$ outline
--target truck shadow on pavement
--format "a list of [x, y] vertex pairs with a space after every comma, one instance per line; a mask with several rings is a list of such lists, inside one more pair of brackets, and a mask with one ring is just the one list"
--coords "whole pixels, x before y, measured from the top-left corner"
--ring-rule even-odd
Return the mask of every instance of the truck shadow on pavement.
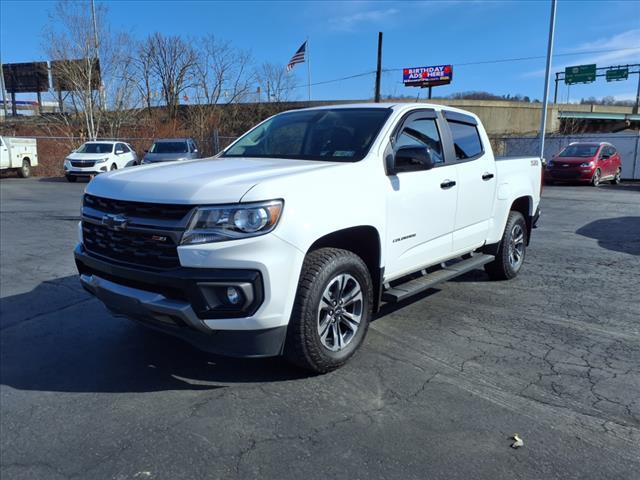
[[259, 359], [237, 359], [220, 357], [200, 351], [178, 339], [145, 328], [125, 319], [112, 317], [100, 303], [81, 289], [75, 275], [50, 281], [43, 282], [30, 292], [0, 299], [0, 384], [23, 390], [70, 392], [149, 392], [169, 390], [207, 390], [227, 387], [233, 384], [284, 381], [308, 377], [308, 373], [295, 369], [279, 358]]
[[614, 251], [626, 253], [637, 256], [640, 255], [640, 216], [635, 217], [629, 216], [625, 217], [621, 217], [596, 220], [578, 229], [576, 233], [586, 237], [596, 239], [600, 247]]

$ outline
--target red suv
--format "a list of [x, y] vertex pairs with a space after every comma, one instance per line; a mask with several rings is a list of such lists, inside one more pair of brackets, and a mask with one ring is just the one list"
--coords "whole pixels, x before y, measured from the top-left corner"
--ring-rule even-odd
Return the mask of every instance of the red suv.
[[610, 181], [615, 184], [620, 183], [621, 167], [621, 161], [620, 156], [615, 147], [608, 143], [584, 143], [574, 142], [565, 148], [548, 162], [545, 172], [545, 182], [551, 184], [557, 181], [573, 181], [590, 183], [594, 186], [598, 186], [603, 181]]

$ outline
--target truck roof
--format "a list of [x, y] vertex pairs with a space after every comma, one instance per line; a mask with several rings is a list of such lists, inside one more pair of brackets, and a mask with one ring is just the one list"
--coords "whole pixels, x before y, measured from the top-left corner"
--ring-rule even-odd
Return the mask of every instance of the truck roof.
[[474, 117], [474, 118], [478, 119], [477, 115], [469, 111], [445, 105], [419, 102], [410, 102], [406, 103], [402, 102], [389, 102], [387, 103], [356, 103], [346, 104], [326, 105], [306, 108], [301, 110], [313, 110], [336, 109], [369, 109], [373, 108], [380, 109], [391, 109], [395, 111], [406, 111], [419, 108], [433, 109], [439, 111], [444, 110], [456, 112]]

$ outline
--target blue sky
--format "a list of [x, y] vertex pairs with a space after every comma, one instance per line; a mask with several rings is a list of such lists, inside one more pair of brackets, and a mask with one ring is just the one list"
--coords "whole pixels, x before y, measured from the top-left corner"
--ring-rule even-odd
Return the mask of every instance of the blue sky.
[[[486, 1], [413, 2], [356, 1], [350, 2], [297, 2], [127, 1], [96, 1], [108, 5], [108, 21], [112, 29], [127, 31], [139, 39], [154, 31], [191, 38], [211, 33], [251, 52], [257, 64], [266, 61], [284, 65], [308, 35], [310, 42], [312, 83], [375, 70], [377, 31], [384, 31], [383, 68], [392, 69], [413, 66], [454, 64], [453, 84], [434, 89], [434, 96], [472, 90], [483, 90], [498, 94], [521, 94], [541, 99], [550, 5], [548, 1], [490, 2]], [[640, 62], [640, 1], [582, 1], [558, 0], [555, 53], [570, 55], [554, 57], [554, 72], [568, 65], [596, 63], [600, 66]], [[47, 22], [52, 2], [0, 0], [0, 53], [3, 63], [45, 60], [40, 33]], [[559, 99], [577, 101], [580, 97], [612, 95], [620, 99], [634, 99], [638, 78], [634, 76], [627, 81], [608, 83], [601, 78], [594, 84], [559, 88]], [[370, 97], [373, 92], [373, 75], [311, 87], [313, 99], [357, 99]], [[402, 71], [383, 73], [382, 90], [384, 95], [417, 95], [420, 90], [402, 86]], [[532, 56], [541, 58], [522, 61], [465, 65], [470, 63]], [[307, 82], [305, 65], [296, 65], [294, 72], [300, 84]], [[298, 99], [306, 99], [306, 88], [299, 88]], [[607, 50], [603, 53], [579, 54], [595, 50]]]

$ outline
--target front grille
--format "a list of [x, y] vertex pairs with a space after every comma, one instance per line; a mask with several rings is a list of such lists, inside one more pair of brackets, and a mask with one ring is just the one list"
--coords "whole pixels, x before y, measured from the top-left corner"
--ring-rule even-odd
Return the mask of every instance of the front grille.
[[121, 262], [137, 264], [157, 268], [170, 268], [179, 266], [179, 262], [176, 245], [170, 236], [164, 236], [132, 231], [116, 231], [103, 226], [83, 221], [82, 226], [84, 246], [89, 252]]
[[88, 167], [92, 167], [95, 165], [95, 161], [91, 160], [72, 160], [70, 164], [74, 167], [82, 167], [80, 168]]
[[568, 170], [557, 170], [551, 171], [551, 173], [552, 177], [556, 178], [565, 179], [574, 179], [580, 177], [581, 173], [580, 171], [571, 170], [567, 169]]
[[[164, 269], [178, 267], [179, 263], [177, 249], [182, 233], [186, 227], [194, 207], [190, 205], [158, 204], [117, 200], [85, 194], [84, 198], [82, 221], [83, 243], [89, 253], [120, 263], [132, 264], [155, 269]], [[117, 222], [112, 221], [116, 218]]]
[[110, 199], [86, 194], [84, 197], [84, 206], [98, 210], [104, 213], [123, 214], [127, 216], [151, 219], [176, 220], [181, 220], [190, 212], [193, 206], [189, 205], [161, 204], [157, 204], [138, 202], [132, 202]]

